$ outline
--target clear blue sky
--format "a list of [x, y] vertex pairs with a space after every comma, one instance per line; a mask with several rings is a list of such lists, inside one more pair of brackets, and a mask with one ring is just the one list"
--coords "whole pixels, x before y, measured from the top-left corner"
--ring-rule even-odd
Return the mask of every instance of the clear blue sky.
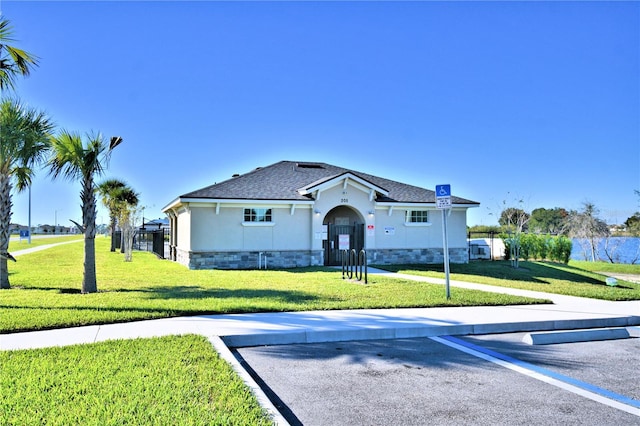
[[[594, 202], [607, 222], [620, 223], [640, 208], [634, 189], [640, 189], [640, 2], [143, 2], [36, 2], [3, 0], [0, 7], [14, 27], [20, 46], [40, 57], [40, 68], [18, 84], [18, 96], [31, 106], [46, 110], [61, 128], [83, 132], [94, 130], [125, 138], [115, 151], [106, 177], [122, 178], [141, 194], [146, 219], [161, 217], [161, 208], [182, 194], [281, 160], [321, 161], [431, 189], [437, 184], [450, 183], [453, 194], [482, 203], [468, 213], [468, 224], [496, 224], [504, 201], [531, 210], [539, 207], [579, 209], [584, 201]], [[32, 224], [69, 224], [68, 219], [80, 220], [79, 184], [51, 180], [43, 171], [34, 182]], [[13, 222], [27, 223], [27, 195], [15, 195]], [[107, 212], [100, 208], [97, 222], [107, 222]]]

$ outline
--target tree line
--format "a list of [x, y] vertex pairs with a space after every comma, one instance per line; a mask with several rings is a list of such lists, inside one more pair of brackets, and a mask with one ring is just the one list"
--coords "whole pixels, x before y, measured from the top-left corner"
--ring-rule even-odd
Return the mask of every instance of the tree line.
[[[469, 232], [476, 233], [480, 232], [500, 234], [505, 241], [507, 258], [511, 258], [517, 262], [518, 257], [529, 258], [539, 258], [543, 259], [554, 250], [567, 253], [566, 243], [571, 238], [578, 239], [592, 261], [598, 260], [598, 248], [600, 241], [605, 240], [605, 255], [613, 264], [615, 245], [608, 244], [609, 238], [615, 234], [609, 225], [599, 217], [600, 211], [593, 202], [584, 202], [580, 210], [567, 210], [563, 208], [536, 208], [529, 213], [522, 208], [510, 206], [503, 209], [498, 220], [499, 226], [475, 226], [469, 228]], [[640, 237], [640, 211], [631, 216], [624, 222], [623, 235]], [[552, 235], [566, 239], [566, 241], [561, 240], [554, 246], [544, 245], [542, 241], [551, 242], [546, 236]], [[571, 250], [570, 246], [567, 256], [557, 253], [556, 257], [561, 256], [567, 263]], [[635, 194], [640, 198], [640, 191], [634, 190]], [[640, 246], [637, 254], [640, 258]]]
[[9, 289], [8, 260], [16, 260], [8, 251], [12, 210], [12, 193], [14, 189], [19, 192], [30, 186], [37, 168], [43, 166], [53, 179], [61, 178], [79, 182], [82, 214], [82, 223], [73, 222], [84, 235], [84, 265], [82, 285], [82, 293], [97, 293], [95, 250], [97, 199], [98, 193], [109, 211], [112, 232], [118, 222], [123, 229], [125, 236], [125, 261], [131, 261], [133, 219], [137, 211], [139, 195], [123, 181], [112, 179], [99, 184], [95, 180], [106, 171], [113, 150], [122, 143], [122, 138], [116, 135], [107, 140], [99, 132], [91, 132], [83, 136], [79, 133], [63, 129], [56, 133], [56, 127], [51, 118], [41, 111], [27, 106], [16, 97], [7, 97], [5, 93], [15, 94], [17, 78], [29, 76], [32, 70], [38, 66], [38, 57], [14, 46], [13, 29], [8, 20], [0, 15], [0, 88], [2, 95], [0, 102], [0, 289]]
[[[529, 213], [522, 208], [514, 207], [508, 207], [502, 210], [498, 220], [499, 226], [476, 225], [468, 229], [472, 232], [492, 232], [497, 233], [518, 229], [522, 232], [530, 233], [571, 236], [580, 233], [580, 228], [591, 228], [596, 232], [605, 236], [613, 234], [624, 236], [640, 237], [640, 211], [635, 213], [624, 221], [622, 227], [614, 231], [606, 222], [598, 217], [600, 211], [592, 202], [584, 202], [581, 210], [568, 210], [558, 207], [550, 209], [542, 208], [536, 208]], [[635, 192], [640, 198], [640, 190]]]

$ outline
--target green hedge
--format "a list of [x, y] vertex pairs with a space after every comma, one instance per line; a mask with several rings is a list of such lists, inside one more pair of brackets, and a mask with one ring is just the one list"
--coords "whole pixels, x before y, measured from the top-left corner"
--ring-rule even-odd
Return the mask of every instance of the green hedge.
[[520, 259], [525, 260], [546, 260], [568, 264], [572, 249], [572, 240], [564, 236], [554, 236], [539, 234], [533, 234], [523, 233], [515, 237], [506, 235], [501, 236], [505, 245], [505, 259], [510, 260], [511, 246], [519, 242], [520, 248]]

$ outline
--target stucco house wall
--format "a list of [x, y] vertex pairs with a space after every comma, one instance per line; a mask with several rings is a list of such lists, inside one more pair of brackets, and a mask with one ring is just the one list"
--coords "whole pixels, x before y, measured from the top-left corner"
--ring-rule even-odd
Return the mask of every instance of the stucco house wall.
[[[216, 208], [212, 205], [199, 206], [195, 205], [191, 208], [191, 219], [192, 226], [190, 247], [185, 240], [183, 246], [193, 251], [275, 250], [292, 250], [309, 249], [311, 242], [311, 226], [310, 221], [311, 211], [309, 207], [295, 208], [292, 215], [290, 206], [282, 205], [256, 204], [247, 203], [243, 205], [236, 204], [222, 207], [216, 212]], [[268, 223], [247, 223], [243, 221], [245, 208], [268, 208], [272, 210], [273, 221]]]
[[[424, 207], [412, 205], [389, 208], [379, 208], [376, 212], [376, 245], [368, 250], [368, 259], [370, 263], [387, 264], [410, 263], [440, 263], [444, 262], [442, 212], [432, 207]], [[466, 209], [451, 209], [447, 217], [448, 243], [451, 261], [457, 263], [465, 263], [468, 259], [468, 252], [466, 236]], [[413, 210], [428, 210], [428, 223], [411, 223], [406, 221], [407, 213]]]
[[182, 247], [188, 250], [191, 248], [191, 226], [192, 220], [191, 211], [186, 209], [182, 209], [176, 213], [178, 214], [177, 227], [179, 231], [177, 237], [177, 246]]

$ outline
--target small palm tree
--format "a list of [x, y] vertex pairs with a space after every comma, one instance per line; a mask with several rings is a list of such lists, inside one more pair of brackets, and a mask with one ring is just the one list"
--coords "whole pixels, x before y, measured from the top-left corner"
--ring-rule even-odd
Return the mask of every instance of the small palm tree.
[[0, 288], [10, 288], [7, 265], [9, 237], [9, 227], [12, 214], [11, 210], [12, 206], [11, 195], [14, 184], [19, 192], [30, 186], [35, 167], [43, 161], [46, 153], [49, 149], [49, 136], [55, 126], [44, 113], [22, 106], [18, 101], [6, 99], [0, 103]]
[[50, 172], [54, 179], [61, 176], [73, 181], [79, 181], [82, 187], [80, 195], [82, 210], [82, 225], [75, 223], [84, 234], [84, 270], [82, 286], [82, 293], [97, 293], [96, 268], [95, 264], [96, 204], [96, 185], [94, 179], [103, 173], [108, 164], [112, 150], [123, 140], [119, 137], [112, 137], [109, 146], [100, 134], [88, 134], [85, 144], [79, 134], [63, 131], [57, 136], [51, 138], [53, 154], [49, 162]]
[[137, 193], [131, 188], [127, 186], [127, 187], [117, 190], [114, 195], [115, 200], [117, 204], [118, 220], [123, 232], [123, 246], [125, 257], [125, 261], [132, 261], [132, 252], [133, 240], [135, 236], [134, 227], [134, 222], [139, 201], [139, 194]]
[[15, 84], [15, 80], [17, 76], [28, 76], [32, 68], [39, 64], [36, 57], [21, 49], [15, 47], [6, 43], [11, 43], [16, 40], [12, 39], [13, 31], [8, 20], [3, 17], [0, 21], [0, 89], [14, 88]]
[[108, 179], [98, 185], [98, 193], [100, 194], [102, 203], [109, 211], [111, 235], [111, 252], [115, 252], [115, 235], [118, 213], [118, 203], [116, 197], [119, 191], [127, 187], [126, 183], [117, 179]]

